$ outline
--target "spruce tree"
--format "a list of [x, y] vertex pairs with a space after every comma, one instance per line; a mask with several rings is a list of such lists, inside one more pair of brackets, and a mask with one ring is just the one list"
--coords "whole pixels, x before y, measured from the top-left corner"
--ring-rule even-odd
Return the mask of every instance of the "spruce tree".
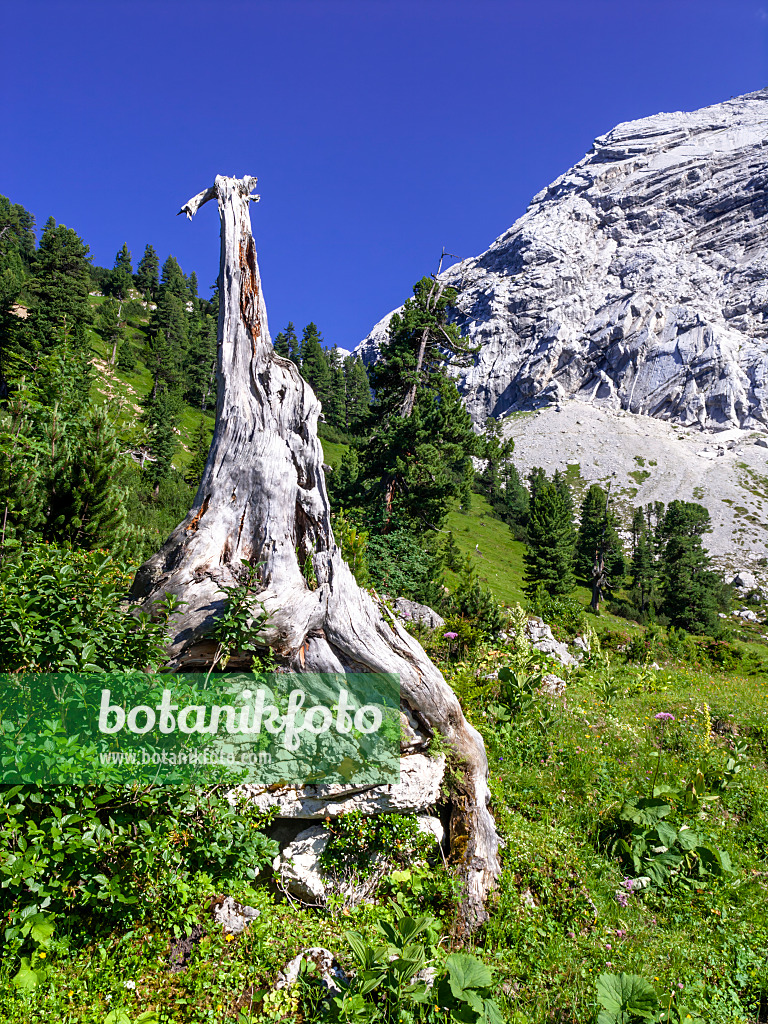
[[138, 265], [136, 277], [136, 286], [147, 302], [155, 301], [159, 293], [159, 260], [156, 252], [152, 245], [148, 244], [145, 249], [144, 255]]
[[536, 475], [536, 490], [532, 493], [528, 526], [528, 544], [523, 556], [525, 569], [523, 590], [532, 599], [540, 587], [552, 596], [570, 594], [574, 588], [573, 558], [575, 542], [572, 505], [565, 493], [565, 489], [554, 480], [542, 482], [541, 477]]

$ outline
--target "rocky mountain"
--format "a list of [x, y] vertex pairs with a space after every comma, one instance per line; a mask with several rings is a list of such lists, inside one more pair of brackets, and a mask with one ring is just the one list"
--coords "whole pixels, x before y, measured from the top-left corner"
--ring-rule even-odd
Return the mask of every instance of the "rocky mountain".
[[[473, 366], [461, 372], [461, 387], [475, 422], [568, 397], [705, 429], [766, 429], [768, 418], [768, 89], [692, 112], [664, 113], [622, 124], [598, 139], [582, 160], [533, 198], [527, 212], [483, 254], [451, 267], [440, 279], [459, 290], [454, 319], [480, 349]], [[357, 349], [370, 361], [386, 332], [386, 316]]]

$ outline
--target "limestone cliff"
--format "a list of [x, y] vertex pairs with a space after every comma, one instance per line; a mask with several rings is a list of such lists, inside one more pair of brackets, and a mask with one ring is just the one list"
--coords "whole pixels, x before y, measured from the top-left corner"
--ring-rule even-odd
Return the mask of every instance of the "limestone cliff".
[[[768, 428], [768, 89], [692, 112], [664, 113], [622, 124], [597, 139], [586, 157], [532, 199], [529, 210], [482, 255], [459, 263], [441, 276], [459, 291], [454, 319], [481, 349], [472, 367], [461, 371], [461, 387], [475, 421], [569, 396], [709, 429]], [[386, 316], [357, 349], [370, 360], [386, 331]]]

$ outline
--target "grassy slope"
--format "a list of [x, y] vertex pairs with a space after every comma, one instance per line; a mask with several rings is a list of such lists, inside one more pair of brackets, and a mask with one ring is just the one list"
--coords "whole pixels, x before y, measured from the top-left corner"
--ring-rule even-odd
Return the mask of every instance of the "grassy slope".
[[[129, 372], [108, 365], [108, 359], [111, 354], [100, 336], [94, 329], [89, 334], [95, 374], [93, 392], [109, 403], [120, 427], [128, 437], [140, 434], [141, 401], [150, 393], [152, 386], [152, 375], [145, 365], [139, 362], [135, 371]], [[184, 404], [179, 425], [179, 447], [174, 458], [174, 467], [183, 471], [190, 462], [190, 447], [200, 422], [200, 410]], [[148, 317], [129, 321], [128, 331], [140, 349], [144, 339], [143, 329], [148, 325]], [[207, 411], [203, 416], [211, 433], [216, 419], [212, 411]], [[103, 296], [91, 296], [90, 301], [95, 311], [103, 302]]]
[[[604, 972], [641, 972], [665, 1000], [684, 1000], [705, 1015], [708, 1024], [753, 1024], [761, 991], [768, 993], [766, 902], [768, 819], [768, 690], [765, 646], [752, 646], [763, 662], [758, 669], [727, 672], [675, 662], [656, 649], [648, 653], [662, 663], [661, 671], [625, 663], [621, 654], [572, 674], [564, 701], [552, 701], [553, 720], [544, 726], [533, 717], [506, 734], [493, 717], [493, 694], [476, 684], [476, 667], [440, 661], [469, 718], [485, 735], [489, 757], [493, 812], [504, 839], [502, 879], [489, 904], [492, 919], [475, 937], [474, 951], [495, 970], [494, 990], [508, 1022], [591, 1024], [596, 1019], [595, 979]], [[338, 954], [345, 968], [354, 966], [342, 932], [350, 926], [373, 938], [375, 920], [393, 915], [386, 896], [340, 912], [296, 907], [238, 878], [226, 890], [261, 909], [260, 920], [230, 944], [210, 922], [207, 902], [220, 889], [200, 878], [179, 903], [198, 905], [204, 937], [184, 972], [168, 973], [169, 926], [107, 929], [97, 937], [78, 933], [77, 918], [57, 922], [57, 936], [73, 932], [72, 948], [55, 944], [47, 953], [48, 980], [28, 996], [9, 983], [19, 964], [13, 956], [0, 965], [0, 1019], [11, 1024], [34, 1024], [52, 1020], [100, 1024], [121, 1005], [134, 1023], [141, 1011], [161, 1010], [163, 1023], [233, 1020], [255, 990], [272, 985], [276, 972], [304, 946], [325, 945]], [[610, 850], [613, 817], [623, 796], [649, 787], [660, 744], [656, 714], [662, 711], [676, 715], [667, 730], [658, 780], [679, 786], [701, 768], [718, 799], [699, 812], [675, 815], [700, 831], [708, 842], [731, 853], [735, 875], [631, 895], [621, 907], [623, 870]], [[473, 495], [469, 509], [452, 511], [446, 523], [461, 551], [475, 557], [480, 577], [507, 604], [522, 600], [522, 548], [480, 495]], [[98, 391], [132, 401], [149, 390], [148, 374], [117, 375], [99, 381]], [[717, 791], [718, 779], [737, 742], [749, 745], [738, 784], [732, 791]], [[336, 466], [345, 446], [323, 441], [326, 463]], [[420, 913], [423, 898], [402, 887], [409, 911]], [[594, 626], [631, 628], [624, 620], [601, 615]], [[510, 656], [496, 653], [480, 674], [508, 662]], [[711, 712], [713, 733], [705, 731], [705, 702]], [[589, 595], [583, 587], [576, 595], [586, 605]]]

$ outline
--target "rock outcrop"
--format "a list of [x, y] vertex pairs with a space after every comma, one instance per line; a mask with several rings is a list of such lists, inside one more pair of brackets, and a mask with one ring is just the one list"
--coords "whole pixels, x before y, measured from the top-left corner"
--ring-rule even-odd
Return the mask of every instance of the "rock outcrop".
[[[453, 317], [473, 343], [482, 346], [473, 366], [461, 372], [460, 386], [474, 421], [570, 396], [702, 428], [767, 428], [768, 418], [768, 89], [692, 112], [664, 113], [622, 124], [597, 139], [587, 156], [535, 197], [526, 213], [483, 254], [450, 268], [440, 279], [459, 290]], [[386, 332], [387, 316], [357, 349], [370, 362]]]

